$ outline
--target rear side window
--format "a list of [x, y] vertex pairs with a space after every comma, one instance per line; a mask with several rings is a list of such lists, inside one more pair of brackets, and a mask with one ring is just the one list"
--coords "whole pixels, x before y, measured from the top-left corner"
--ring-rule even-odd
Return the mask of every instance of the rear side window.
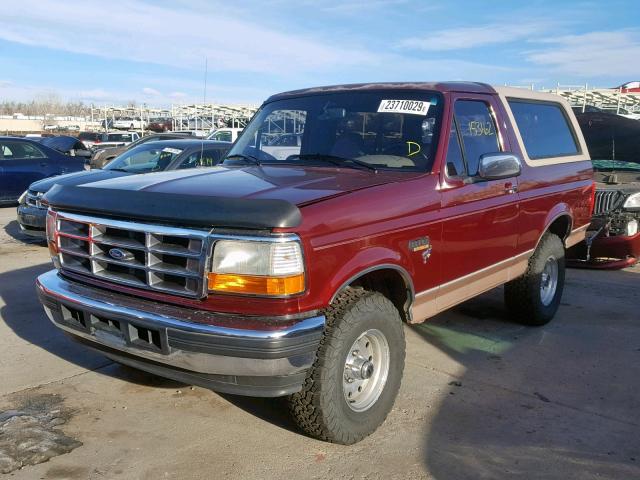
[[540, 159], [575, 155], [579, 153], [574, 133], [560, 104], [553, 103], [519, 100], [507, 100], [513, 113], [517, 127], [521, 135], [529, 159]]

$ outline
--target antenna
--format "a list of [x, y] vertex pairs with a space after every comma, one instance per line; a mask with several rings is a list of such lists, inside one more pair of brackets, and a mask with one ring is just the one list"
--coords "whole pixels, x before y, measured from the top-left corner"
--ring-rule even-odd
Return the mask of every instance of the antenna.
[[[203, 98], [203, 108], [204, 110], [206, 104], [207, 88], [208, 63], [208, 59], [209, 58], [205, 57], [204, 79]], [[200, 162], [204, 161], [203, 160], [204, 150], [204, 136], [201, 142], [201, 155]], [[201, 128], [205, 127], [201, 124]], [[196, 124], [196, 128], [197, 130], [197, 126]], [[203, 122], [201, 123], [204, 123], [204, 119]]]

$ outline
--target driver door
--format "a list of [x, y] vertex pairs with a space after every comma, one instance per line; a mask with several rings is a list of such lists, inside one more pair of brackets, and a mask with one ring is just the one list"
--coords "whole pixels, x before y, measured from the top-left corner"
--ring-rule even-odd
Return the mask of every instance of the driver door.
[[459, 94], [452, 97], [448, 150], [445, 165], [441, 172], [443, 222], [443, 258], [449, 258], [442, 265], [442, 287], [437, 300], [438, 310], [445, 309], [507, 280], [509, 270], [515, 254], [519, 229], [519, 207], [517, 189], [517, 177], [498, 180], [481, 180], [477, 177], [480, 158], [482, 154], [511, 151], [503, 122], [499, 122], [496, 113], [502, 111], [490, 95]]

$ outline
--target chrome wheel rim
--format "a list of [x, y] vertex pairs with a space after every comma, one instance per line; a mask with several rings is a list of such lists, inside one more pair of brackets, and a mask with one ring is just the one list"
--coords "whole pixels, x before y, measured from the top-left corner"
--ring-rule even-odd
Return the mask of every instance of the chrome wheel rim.
[[388, 342], [382, 331], [375, 329], [369, 329], [360, 335], [353, 344], [346, 357], [345, 362], [343, 380], [343, 390], [345, 401], [353, 411], [360, 412], [367, 410], [375, 404], [384, 389], [388, 376], [390, 361], [390, 355]]
[[545, 306], [550, 305], [554, 299], [558, 283], [558, 261], [554, 256], [550, 256], [545, 263], [541, 276], [540, 293], [541, 302]]

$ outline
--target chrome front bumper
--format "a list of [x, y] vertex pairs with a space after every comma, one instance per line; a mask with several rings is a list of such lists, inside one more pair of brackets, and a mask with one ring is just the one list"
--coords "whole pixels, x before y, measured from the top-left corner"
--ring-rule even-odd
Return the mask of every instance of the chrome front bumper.
[[236, 328], [243, 318], [159, 303], [90, 286], [67, 279], [54, 270], [37, 277], [37, 290], [45, 311], [52, 322], [74, 338], [118, 361], [159, 375], [225, 392], [261, 396], [280, 396], [299, 390], [308, 368], [312, 365], [324, 327], [325, 317], [320, 315], [287, 321], [283, 327], [278, 326], [284, 319], [260, 319], [260, 329]]

